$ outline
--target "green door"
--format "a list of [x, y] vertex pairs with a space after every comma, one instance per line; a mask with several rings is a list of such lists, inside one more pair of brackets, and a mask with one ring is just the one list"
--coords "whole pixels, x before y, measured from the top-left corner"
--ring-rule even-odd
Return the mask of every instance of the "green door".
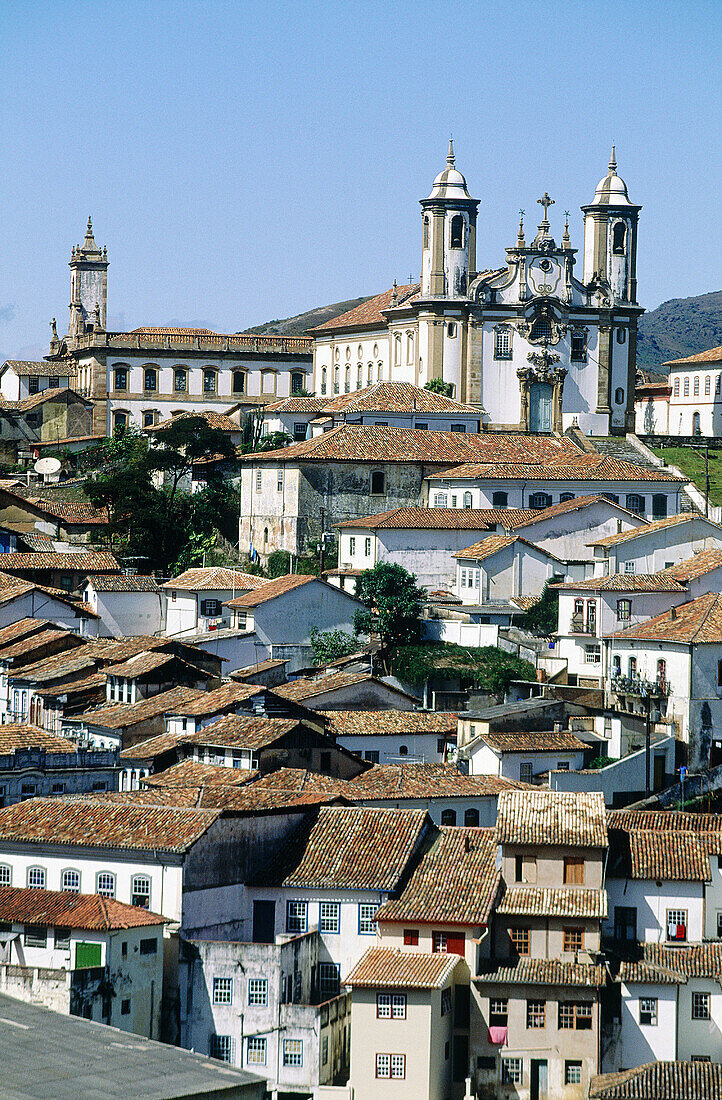
[[76, 969], [101, 967], [102, 944], [98, 943], [88, 943], [80, 942], [76, 944]]

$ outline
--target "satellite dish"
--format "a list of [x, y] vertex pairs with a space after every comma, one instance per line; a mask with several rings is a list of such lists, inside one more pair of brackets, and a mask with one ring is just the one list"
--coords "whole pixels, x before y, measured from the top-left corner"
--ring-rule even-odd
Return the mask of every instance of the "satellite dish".
[[51, 457], [37, 459], [33, 467], [35, 472], [42, 475], [51, 475], [59, 472], [62, 464], [57, 458]]

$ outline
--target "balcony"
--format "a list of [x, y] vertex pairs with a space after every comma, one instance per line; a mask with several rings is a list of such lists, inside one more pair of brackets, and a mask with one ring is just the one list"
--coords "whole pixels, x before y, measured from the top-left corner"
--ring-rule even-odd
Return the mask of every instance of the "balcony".
[[671, 685], [665, 677], [659, 677], [653, 681], [648, 680], [642, 676], [635, 675], [631, 676], [613, 675], [610, 682], [611, 691], [618, 696], [647, 699], [667, 699], [672, 693]]
[[570, 625], [570, 633], [573, 634], [596, 635], [596, 622], [586, 622], [586, 624], [582, 618], [572, 617]]

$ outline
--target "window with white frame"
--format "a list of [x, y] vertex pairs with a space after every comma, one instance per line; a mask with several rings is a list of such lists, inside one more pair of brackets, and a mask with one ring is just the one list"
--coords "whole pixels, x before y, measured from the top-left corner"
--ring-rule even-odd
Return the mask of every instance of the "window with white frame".
[[711, 395], [711, 376], [707, 375], [705, 379], [704, 391], [706, 396]]
[[349, 538], [349, 553], [351, 556], [355, 555], [356, 549], [356, 540], [353, 536]]
[[213, 977], [213, 1004], [220, 1005], [228, 1005], [232, 1004], [233, 996], [233, 979], [229, 977]]
[[645, 997], [639, 999], [639, 1023], [643, 1026], [657, 1026], [658, 1000], [656, 997]]
[[12, 868], [8, 865], [0, 864], [0, 886], [10, 886], [12, 883]]
[[268, 980], [261, 978], [250, 978], [248, 981], [248, 1006], [265, 1007], [268, 1003]]
[[364, 557], [371, 557], [371, 538], [369, 537], [364, 539]]
[[287, 902], [286, 923], [286, 931], [292, 933], [305, 933], [308, 927], [307, 910], [307, 902], [296, 900], [290, 900]]
[[377, 1018], [384, 1019], [405, 1019], [407, 1012], [407, 994], [377, 993]]
[[630, 574], [635, 574], [636, 570], [636, 563], [632, 560], [627, 560], [624, 564], [624, 573], [629, 575]]
[[444, 508], [448, 507], [448, 495], [445, 493], [436, 493], [434, 499], [434, 507], [439, 508]]
[[62, 872], [61, 883], [61, 889], [63, 892], [80, 893], [80, 881], [81, 883], [80, 873], [74, 869], [67, 869]]
[[96, 878], [96, 892], [103, 897], [115, 897], [115, 874], [105, 871], [99, 872]]
[[360, 934], [375, 934], [374, 917], [379, 905], [373, 903], [365, 903], [361, 902], [358, 907], [358, 930]]
[[303, 1041], [298, 1039], [283, 1039], [283, 1065], [290, 1067], [299, 1067], [303, 1065]]
[[266, 1065], [267, 1053], [267, 1042], [266, 1038], [257, 1036], [251, 1036], [247, 1038], [246, 1064], [250, 1066], [257, 1065]]
[[501, 1058], [502, 1084], [522, 1084], [523, 1080], [523, 1059], [516, 1057], [514, 1058]]
[[527, 783], [531, 783], [533, 776], [533, 766], [532, 762], [521, 762], [519, 768], [519, 775], [520, 781]]
[[213, 1034], [211, 1037], [210, 1051], [211, 1057], [229, 1063], [233, 1061], [234, 1048], [235, 1044], [232, 1036]]
[[694, 1020], [706, 1020], [710, 1019], [710, 996], [709, 992], [693, 992], [692, 997], [692, 1009], [691, 1018]]
[[569, 1061], [565, 1061], [565, 1068], [564, 1081], [565, 1085], [573, 1085], [582, 1083], [582, 1062], [577, 1060]]
[[319, 925], [319, 932], [326, 934], [338, 934], [340, 931], [340, 903], [336, 902], [320, 902]]
[[36, 888], [45, 889], [46, 885], [46, 872], [45, 868], [35, 866], [28, 868], [27, 875], [27, 884], [28, 888]]
[[585, 648], [585, 664], [598, 664], [601, 660], [601, 645], [587, 645]]
[[679, 909], [667, 909], [667, 939], [671, 941], [686, 941], [687, 937], [687, 910]]
[[617, 600], [617, 621], [629, 622], [631, 618], [632, 604], [632, 600], [629, 598], [622, 598]]
[[340, 986], [340, 965], [330, 962], [320, 962], [318, 971], [319, 977], [319, 991], [322, 996], [332, 996], [338, 993]]

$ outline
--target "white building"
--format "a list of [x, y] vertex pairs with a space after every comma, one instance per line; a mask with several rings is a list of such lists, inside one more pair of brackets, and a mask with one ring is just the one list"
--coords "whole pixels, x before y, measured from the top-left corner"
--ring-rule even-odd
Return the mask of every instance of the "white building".
[[541, 594], [546, 583], [555, 577], [565, 577], [567, 565], [553, 554], [515, 535], [491, 535], [481, 541], [451, 555], [457, 560], [457, 572], [454, 593], [466, 604], [476, 606], [495, 601], [508, 601], [513, 597]]
[[132, 906], [107, 896], [82, 894], [67, 886], [62, 893], [44, 889], [4, 886], [0, 890], [0, 991], [15, 997], [150, 1038], [160, 1038], [163, 997], [163, 936], [166, 919], [138, 905]]
[[166, 594], [165, 631], [168, 635], [191, 634], [230, 625], [231, 615], [223, 610], [225, 603], [236, 596], [252, 590], [265, 583], [264, 578], [224, 567], [190, 568], [161, 586]]
[[504, 733], [498, 732], [482, 734], [465, 744], [462, 751], [464, 759], [468, 760], [470, 775], [490, 775], [528, 783], [534, 782], [550, 770], [577, 771], [583, 767], [585, 755], [590, 746], [570, 731], [519, 731]]
[[478, 270], [476, 253], [477, 201], [470, 196], [450, 145], [446, 167], [437, 177], [429, 197], [422, 200], [421, 282], [397, 287], [314, 329], [313, 390], [323, 396], [348, 393], [362, 380], [410, 382], [421, 386], [434, 377], [451, 384], [455, 398], [480, 407], [485, 424], [544, 432], [566, 429], [577, 418], [583, 430], [601, 435], [633, 429], [637, 318], [642, 311], [636, 300], [636, 263], [638, 207], [630, 202], [625, 182], [618, 176], [614, 149], [607, 170], [584, 214], [583, 273], [575, 278], [576, 250], [572, 249], [567, 220], [560, 245], [553, 240], [548, 214], [553, 202], [546, 193], [538, 200], [544, 212], [536, 237], [527, 244], [522, 224], [505, 260], [490, 270]]
[[152, 576], [120, 575], [116, 576], [96, 576], [89, 578], [83, 592], [84, 601], [100, 619], [98, 632], [99, 636], [122, 638], [130, 636], [157, 634], [163, 629], [165, 618], [165, 604], [164, 593]]
[[[692, 356], [666, 362], [669, 373], [668, 384], [670, 391], [668, 399], [668, 431], [671, 436], [718, 436], [722, 430], [722, 347], [716, 347]], [[657, 434], [663, 433], [657, 428]]]
[[[22, 361], [10, 360], [3, 363], [0, 369], [0, 395], [8, 402], [18, 402], [49, 389], [72, 388], [75, 381], [75, 368], [70, 364], [50, 366], [47, 361]], [[56, 370], [60, 373], [52, 373]]]
[[703, 550], [714, 549], [722, 546], [722, 527], [697, 513], [686, 512], [661, 519], [639, 528], [620, 532], [595, 541], [591, 544], [594, 554], [594, 571], [596, 575], [620, 573], [637, 573], [652, 574], [668, 568], [691, 557]]
[[334, 710], [327, 714], [327, 731], [335, 737], [337, 743], [363, 759], [375, 764], [404, 763], [440, 763], [455, 757], [457, 716], [450, 712], [435, 712], [391, 710], [369, 711], [344, 711]]

